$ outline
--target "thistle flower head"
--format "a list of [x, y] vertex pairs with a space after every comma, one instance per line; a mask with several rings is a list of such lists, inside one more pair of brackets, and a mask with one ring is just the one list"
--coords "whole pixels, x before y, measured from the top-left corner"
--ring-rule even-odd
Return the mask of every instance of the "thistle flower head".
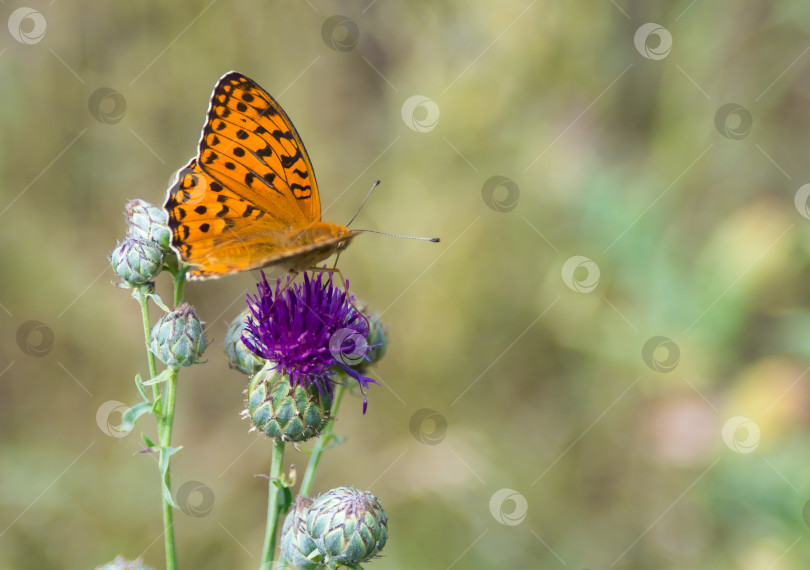
[[301, 385], [290, 381], [288, 377], [277, 370], [273, 363], [267, 362], [252, 378], [247, 392], [248, 396], [247, 409], [243, 412], [243, 416], [250, 418], [256, 428], [268, 436], [282, 441], [301, 442], [320, 435], [329, 419], [332, 404], [331, 393], [327, 391], [321, 392], [313, 385]]
[[380, 314], [372, 310], [366, 303], [360, 303], [357, 305], [360, 312], [367, 321], [369, 328], [366, 344], [368, 348], [362, 360], [353, 366], [361, 372], [371, 365], [381, 360], [387, 351], [388, 339], [387, 326], [382, 320]]
[[224, 344], [230, 367], [234, 368], [247, 375], [251, 376], [257, 373], [265, 363], [264, 359], [256, 355], [245, 347], [241, 337], [242, 333], [245, 328], [249, 310], [247, 308], [232, 321], [226, 334]]
[[380, 503], [371, 493], [348, 487], [341, 487], [331, 490], [315, 499], [309, 507], [306, 517], [306, 529], [323, 558], [324, 563], [331, 568], [341, 565], [355, 567], [378, 555], [385, 545], [388, 537], [387, 525], [388, 519]]
[[331, 275], [325, 281], [321, 272], [311, 279], [305, 272], [303, 284], [287, 283], [282, 291], [280, 279], [273, 290], [262, 271], [262, 281], [257, 285], [258, 293], [248, 297], [248, 305], [251, 313], [242, 336], [244, 344], [254, 353], [270, 362], [275, 369], [289, 377], [289, 382], [303, 387], [314, 386], [321, 393], [332, 393], [334, 373], [339, 370], [358, 381], [364, 396], [364, 413], [367, 405], [365, 390], [374, 380], [363, 375], [353, 367], [358, 358], [364, 358], [369, 346], [366, 341], [369, 331], [367, 321], [352, 307], [352, 297], [333, 284]]
[[166, 314], [156, 323], [151, 332], [150, 339], [150, 350], [164, 363], [171, 366], [189, 366], [199, 361], [207, 345], [204, 330], [204, 326], [197, 316], [193, 308], [187, 303], [183, 303], [171, 312]]
[[134, 287], [152, 282], [162, 269], [163, 254], [157, 243], [127, 235], [125, 240], [117, 245], [110, 256], [110, 262], [115, 272], [122, 280], [122, 287]]
[[284, 557], [298, 569], [307, 569], [319, 567], [321, 557], [312, 538], [307, 532], [306, 523], [309, 508], [313, 501], [309, 497], [299, 496], [292, 508], [287, 515], [284, 522], [281, 535], [281, 550]]
[[126, 203], [125, 216], [128, 228], [128, 234], [134, 237], [155, 242], [159, 245], [161, 250], [166, 253], [171, 252], [170, 245], [170, 231], [168, 227], [168, 215], [166, 211], [144, 200], [134, 199]]

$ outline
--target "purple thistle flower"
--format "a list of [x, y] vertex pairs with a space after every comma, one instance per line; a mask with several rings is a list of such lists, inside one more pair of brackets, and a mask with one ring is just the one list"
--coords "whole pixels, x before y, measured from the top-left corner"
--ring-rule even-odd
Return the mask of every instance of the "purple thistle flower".
[[361, 374], [351, 366], [368, 359], [369, 347], [366, 340], [369, 332], [367, 321], [352, 306], [353, 297], [332, 284], [332, 274], [324, 283], [322, 271], [311, 279], [305, 272], [303, 284], [289, 284], [283, 292], [280, 287], [281, 279], [276, 282], [275, 294], [264, 275], [262, 271], [262, 280], [257, 285], [258, 294], [246, 296], [250, 314], [241, 340], [252, 352], [273, 363], [276, 370], [289, 376], [291, 386], [297, 383], [303, 387], [314, 385], [322, 393], [327, 392], [332, 395], [336, 368], [357, 380], [364, 398], [363, 410], [365, 414], [368, 400], [364, 391], [374, 380]]

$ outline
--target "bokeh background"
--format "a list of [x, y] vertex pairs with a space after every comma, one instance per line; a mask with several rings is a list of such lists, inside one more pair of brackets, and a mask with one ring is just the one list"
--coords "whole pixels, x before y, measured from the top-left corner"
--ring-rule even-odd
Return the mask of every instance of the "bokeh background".
[[[121, 554], [163, 568], [158, 472], [152, 455], [137, 453], [155, 426], [146, 419], [126, 438], [110, 437], [122, 405], [138, 402], [133, 376], [147, 371], [138, 308], [126, 290], [116, 289], [107, 257], [124, 232], [123, 206], [132, 197], [162, 204], [170, 178], [195, 152], [211, 88], [231, 68], [255, 79], [281, 101], [307, 144], [320, 184], [325, 220], [346, 223], [375, 179], [383, 182], [354, 225], [390, 232], [442, 237], [440, 245], [364, 234], [339, 259], [354, 293], [382, 312], [390, 327], [390, 352], [377, 367], [367, 415], [358, 396], [345, 400], [336, 429], [347, 441], [325, 455], [315, 487], [320, 492], [346, 483], [373, 491], [390, 515], [390, 542], [371, 568], [804, 569], [810, 556], [810, 444], [808, 440], [810, 223], [808, 150], [810, 146], [810, 10], [798, 2], [480, 1], [427, 2], [299, 0], [107, 3], [5, 0], [0, 12], [0, 125], [0, 324], [0, 569], [93, 568]], [[175, 523], [183, 568], [257, 568], [263, 532], [270, 446], [240, 418], [247, 378], [228, 368], [221, 342], [257, 277], [249, 273], [187, 286], [187, 298], [206, 322], [213, 340], [204, 363], [181, 374], [175, 428], [174, 486], [187, 500]], [[290, 450], [286, 459], [302, 472], [307, 455]], [[160, 276], [157, 289], [167, 297], [169, 277]]]

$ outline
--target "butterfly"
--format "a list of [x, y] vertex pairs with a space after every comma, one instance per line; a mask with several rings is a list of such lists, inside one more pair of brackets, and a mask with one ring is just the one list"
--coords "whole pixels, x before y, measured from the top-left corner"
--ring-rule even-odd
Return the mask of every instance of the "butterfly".
[[254, 81], [233, 70], [221, 77], [214, 87], [196, 155], [174, 178], [164, 205], [171, 234], [171, 246], [183, 263], [190, 266], [189, 279], [215, 278], [244, 271], [271, 266], [294, 272], [303, 271], [345, 248], [358, 233], [338, 224], [321, 221], [320, 197], [311, 162], [302, 141], [292, 122], [276, 100]]

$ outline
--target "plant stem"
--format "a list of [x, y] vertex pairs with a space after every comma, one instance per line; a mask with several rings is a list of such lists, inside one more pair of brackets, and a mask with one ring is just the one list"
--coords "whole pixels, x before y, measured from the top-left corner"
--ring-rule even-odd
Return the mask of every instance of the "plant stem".
[[[171, 368], [165, 391], [164, 414], [158, 417], [159, 442], [161, 457], [170, 446], [171, 442], [177, 383], [178, 368]], [[173, 506], [163, 498], [163, 515], [165, 546], [166, 564], [167, 570], [177, 570], [177, 561], [173, 523]], [[168, 490], [171, 495], [170, 476], [170, 470], [167, 464], [164, 480]]]
[[[166, 564], [166, 570], [176, 570], [178, 566], [173, 523], [173, 506], [171, 500], [171, 481], [170, 462], [171, 458], [166, 456], [171, 446], [177, 387], [177, 381], [179, 369], [175, 367], [169, 367], [169, 376], [164, 388], [162, 397], [155, 409], [158, 431], [159, 448], [160, 458], [159, 463], [162, 467], [165, 463], [165, 472], [161, 472], [161, 490], [165, 489], [169, 498], [162, 492], [162, 507]], [[171, 272], [173, 277], [174, 291], [174, 303], [175, 307], [182, 302], [183, 290], [185, 279], [185, 269], [179, 269]], [[150, 336], [147, 297], [143, 294], [141, 303], [144, 317], [144, 326], [148, 346]], [[157, 377], [155, 357], [151, 350], [147, 349], [152, 378]], [[156, 383], [153, 387], [153, 393], [157, 401], [160, 394], [160, 389]]]
[[317, 441], [303, 478], [298, 495], [309, 496], [317, 468], [321, 458], [322, 453], [332, 438], [332, 432], [333, 426], [342, 397], [346, 385], [342, 383], [335, 386], [332, 405], [330, 414], [330, 418], [320, 435]]
[[182, 303], [186, 272], [184, 267], [172, 274], [174, 281], [174, 306], [176, 307]]
[[270, 472], [266, 533], [264, 543], [261, 570], [272, 570], [271, 565], [273, 560], [276, 540], [279, 514], [279, 498], [282, 491], [280, 487], [285, 443], [277, 439], [273, 439], [273, 449]]
[[[136, 292], [135, 296], [141, 306], [142, 318], [143, 323], [145, 340], [147, 348], [147, 357], [150, 376], [150, 379], [156, 378], [157, 374], [155, 356], [149, 348], [151, 332], [151, 328], [148, 301], [148, 296], [141, 292]], [[154, 401], [158, 400], [160, 394], [160, 390], [158, 384], [152, 384], [152, 392]], [[161, 409], [161, 403], [158, 401], [157, 412]]]

